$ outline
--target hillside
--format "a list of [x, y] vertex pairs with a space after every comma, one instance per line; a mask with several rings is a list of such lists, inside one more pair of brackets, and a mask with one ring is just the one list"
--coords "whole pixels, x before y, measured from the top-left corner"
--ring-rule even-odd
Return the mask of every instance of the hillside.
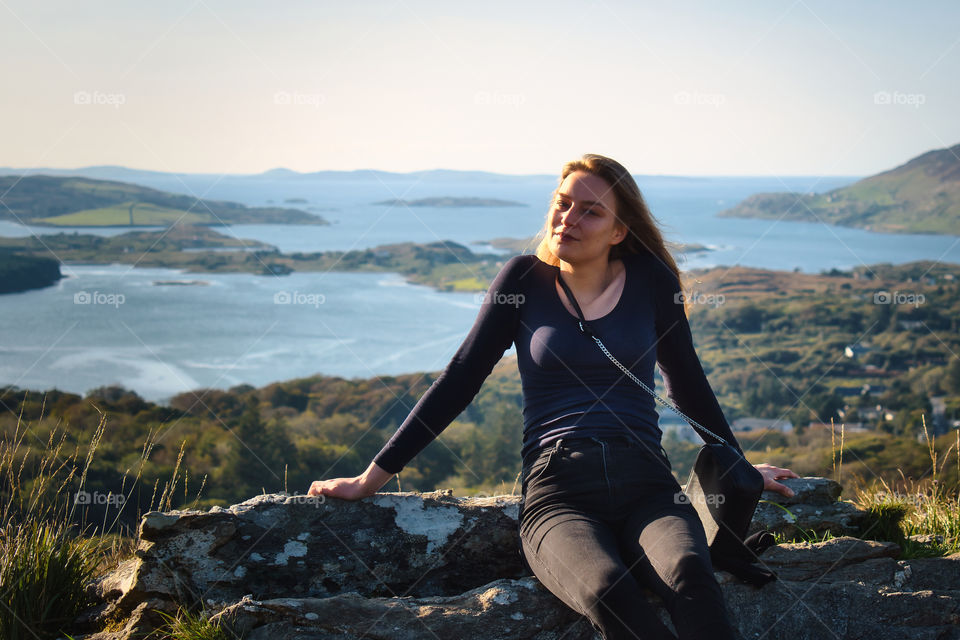
[[749, 217], [825, 223], [861, 228], [873, 231], [911, 233], [943, 233], [960, 236], [960, 143], [950, 148], [929, 151], [898, 167], [861, 180], [851, 185], [821, 194], [771, 193], [755, 194], [734, 207], [719, 213], [720, 217]]
[[73, 177], [38, 176], [0, 176], [0, 189], [5, 207], [0, 208], [0, 219], [26, 224], [52, 226], [167, 226], [176, 222], [197, 225], [252, 224], [329, 224], [322, 217], [295, 209], [250, 207], [232, 202], [202, 200], [191, 196], [176, 194], [122, 182]]

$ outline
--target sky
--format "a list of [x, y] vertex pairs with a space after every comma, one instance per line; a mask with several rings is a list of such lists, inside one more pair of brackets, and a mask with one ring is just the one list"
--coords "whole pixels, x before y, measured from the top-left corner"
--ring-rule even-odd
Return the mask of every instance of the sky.
[[635, 174], [696, 175], [867, 175], [896, 166], [923, 152], [960, 143], [960, 3], [954, 1], [909, 3], [868, 0], [725, 1], [435, 2], [408, 0], [346, 2], [252, 2], [244, 0], [166, 0], [154, 3], [45, 0], [0, 0], [0, 72], [4, 78], [0, 108], [0, 166], [73, 168], [96, 165], [116, 165], [160, 171], [241, 174], [283, 167], [299, 171], [375, 169], [401, 172], [441, 168], [523, 174], [556, 174], [564, 162], [589, 151], [614, 157]]

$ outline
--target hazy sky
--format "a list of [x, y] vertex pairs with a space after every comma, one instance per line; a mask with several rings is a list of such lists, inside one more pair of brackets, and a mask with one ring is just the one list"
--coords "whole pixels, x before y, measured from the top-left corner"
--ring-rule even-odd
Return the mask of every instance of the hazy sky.
[[4, 80], [0, 108], [0, 167], [74, 167], [109, 164], [164, 171], [250, 173], [283, 166], [300, 171], [369, 168], [397, 171], [443, 168], [555, 174], [564, 161], [588, 151], [616, 157], [635, 174], [727, 175], [868, 174], [894, 166], [924, 151], [960, 143], [960, 2], [885, 2], [862, 0], [623, 2], [417, 2], [254, 2], [231, 0], [124, 2], [0, 0], [0, 71]]

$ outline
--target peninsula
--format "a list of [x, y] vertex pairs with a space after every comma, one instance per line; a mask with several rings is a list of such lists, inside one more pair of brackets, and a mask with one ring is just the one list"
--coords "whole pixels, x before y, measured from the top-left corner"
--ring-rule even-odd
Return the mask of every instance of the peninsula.
[[6, 206], [0, 209], [0, 220], [30, 225], [83, 227], [114, 227], [167, 226], [177, 223], [212, 226], [235, 224], [291, 224], [322, 225], [330, 224], [320, 216], [296, 209], [275, 207], [250, 207], [232, 202], [205, 200], [190, 196], [171, 193], [123, 182], [74, 177], [33, 175], [29, 176], [0, 176], [0, 189]]
[[782, 219], [795, 221], [818, 222], [860, 228], [879, 232], [960, 234], [960, 143], [952, 147], [927, 152], [898, 167], [863, 179], [851, 185], [819, 194], [777, 193], [754, 194], [734, 207], [719, 213], [719, 217], [745, 217]]
[[59, 262], [55, 259], [48, 257], [29, 255], [24, 255], [0, 249], [0, 294], [15, 293], [46, 287], [57, 283], [62, 277]]

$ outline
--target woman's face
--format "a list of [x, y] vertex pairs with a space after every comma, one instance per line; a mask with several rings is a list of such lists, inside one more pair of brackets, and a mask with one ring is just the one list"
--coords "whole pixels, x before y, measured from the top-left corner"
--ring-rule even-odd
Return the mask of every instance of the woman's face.
[[583, 171], [576, 171], [567, 176], [558, 189], [548, 214], [549, 234], [549, 248], [559, 259], [570, 264], [585, 263], [601, 259], [606, 260], [611, 246], [623, 240], [626, 234], [626, 227], [616, 218], [616, 197], [610, 185], [602, 178]]

